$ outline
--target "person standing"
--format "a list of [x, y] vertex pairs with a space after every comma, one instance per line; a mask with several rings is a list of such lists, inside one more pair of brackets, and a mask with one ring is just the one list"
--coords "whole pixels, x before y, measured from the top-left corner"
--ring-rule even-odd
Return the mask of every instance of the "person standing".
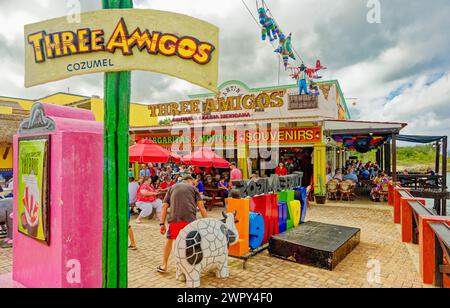
[[242, 180], [243, 178], [242, 172], [237, 168], [236, 163], [231, 163], [230, 166], [231, 171], [230, 172], [230, 180], [229, 184], [231, 188], [233, 184], [231, 183], [234, 181]]
[[[166, 273], [168, 270], [168, 263], [172, 248], [173, 242], [178, 236], [181, 230], [191, 223], [197, 220], [197, 208], [199, 209], [203, 218], [207, 218], [207, 213], [203, 202], [199, 192], [194, 186], [194, 178], [188, 175], [183, 178], [183, 182], [171, 187], [167, 193], [163, 202], [163, 206], [161, 215], [160, 232], [167, 237], [164, 248], [163, 255], [163, 260], [161, 265], [156, 269], [160, 273]], [[166, 229], [166, 224], [167, 212], [170, 207], [171, 213], [168, 223], [170, 225]]]
[[286, 167], [285, 167], [283, 162], [280, 162], [278, 167], [276, 168], [275, 172], [277, 176], [286, 176], [288, 173], [288, 171]]

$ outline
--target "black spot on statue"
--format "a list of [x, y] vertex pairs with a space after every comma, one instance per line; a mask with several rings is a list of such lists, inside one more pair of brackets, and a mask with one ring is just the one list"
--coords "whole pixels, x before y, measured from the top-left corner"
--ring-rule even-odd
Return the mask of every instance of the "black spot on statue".
[[228, 248], [230, 245], [230, 238], [228, 230], [229, 229], [225, 226], [227, 225], [222, 225], [220, 228], [221, 232], [226, 236]]
[[186, 242], [186, 258], [189, 264], [193, 266], [199, 264], [203, 259], [203, 253], [201, 247], [201, 236], [199, 232], [197, 231], [192, 231], [187, 235]]

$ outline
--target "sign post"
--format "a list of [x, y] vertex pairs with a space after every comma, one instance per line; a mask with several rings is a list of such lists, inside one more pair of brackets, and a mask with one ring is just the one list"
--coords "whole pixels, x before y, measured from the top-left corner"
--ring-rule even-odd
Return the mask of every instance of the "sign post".
[[25, 87], [31, 87], [75, 76], [96, 73], [105, 73], [104, 82], [105, 111], [104, 122], [104, 180], [103, 199], [104, 211], [103, 234], [103, 288], [127, 288], [128, 216], [129, 110], [131, 95], [131, 71], [137, 70], [155, 72], [183, 79], [213, 92], [217, 92], [218, 71], [218, 55], [219, 29], [210, 23], [184, 15], [154, 10], [133, 9], [133, 0], [102, 0], [103, 10], [83, 13], [81, 23], [70, 23], [63, 17], [36, 23], [25, 26]]
[[[128, 211], [129, 203], [128, 199], [129, 129], [129, 107], [131, 96], [131, 72], [105, 73], [104, 86], [105, 105], [104, 122], [104, 136], [105, 140], [104, 155], [104, 201], [103, 270], [103, 287], [108, 288], [126, 288], [128, 284]], [[103, 0], [103, 9], [118, 9], [133, 8], [133, 0]]]

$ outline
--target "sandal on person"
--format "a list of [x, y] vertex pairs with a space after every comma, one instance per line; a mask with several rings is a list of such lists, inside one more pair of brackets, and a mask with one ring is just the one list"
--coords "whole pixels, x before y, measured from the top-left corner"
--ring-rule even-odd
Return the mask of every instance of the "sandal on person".
[[159, 265], [157, 269], [156, 269], [158, 273], [164, 274], [168, 272], [167, 270], [162, 269], [161, 265], [160, 267]]
[[130, 248], [128, 249], [134, 251], [138, 250], [137, 246], [133, 246], [131, 245], [127, 248]]

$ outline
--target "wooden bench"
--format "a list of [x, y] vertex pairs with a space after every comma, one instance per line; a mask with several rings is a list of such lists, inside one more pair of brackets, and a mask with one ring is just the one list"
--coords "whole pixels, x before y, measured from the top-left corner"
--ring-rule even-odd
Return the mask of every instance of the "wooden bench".
[[429, 224], [430, 228], [432, 229], [435, 235], [435, 281], [434, 285], [439, 287], [450, 288], [450, 228], [447, 224], [441, 223], [433, 222]]

